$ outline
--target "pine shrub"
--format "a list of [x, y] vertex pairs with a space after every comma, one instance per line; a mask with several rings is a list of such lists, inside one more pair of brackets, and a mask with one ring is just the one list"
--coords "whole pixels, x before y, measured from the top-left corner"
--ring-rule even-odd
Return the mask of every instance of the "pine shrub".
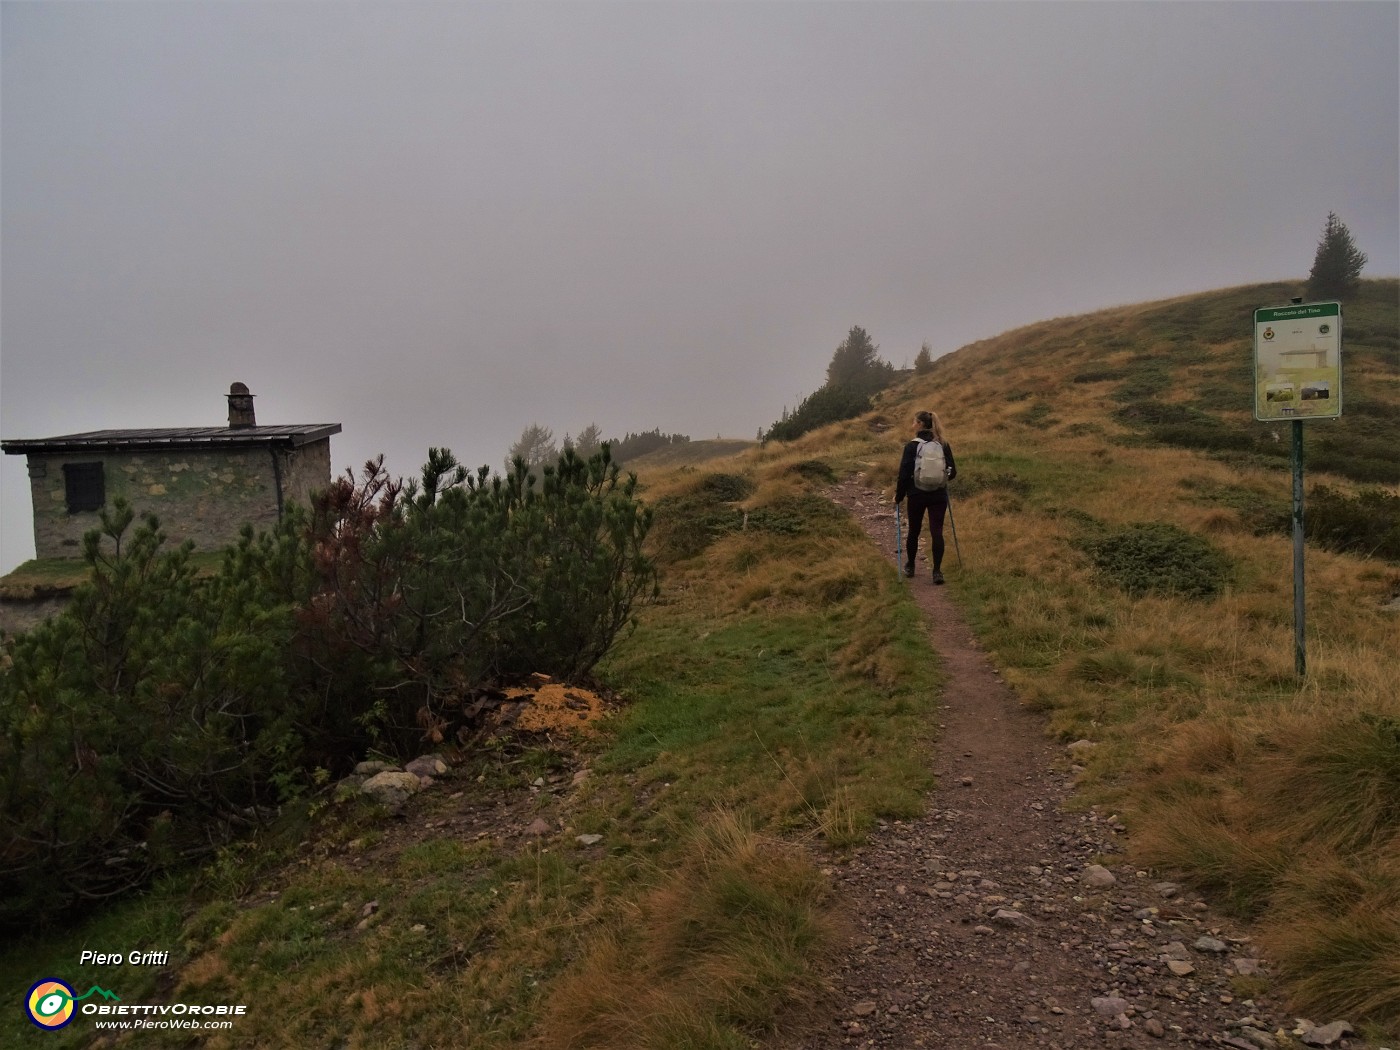
[[8, 667], [0, 675], [0, 928], [29, 927], [140, 885], [157, 873], [205, 855], [270, 816], [320, 768], [343, 773], [371, 745], [402, 755], [466, 726], [483, 686], [500, 677], [535, 672], [575, 679], [587, 673], [630, 625], [635, 606], [656, 596], [656, 573], [642, 549], [652, 516], [604, 449], [586, 461], [568, 450], [537, 479], [519, 459], [505, 477], [467, 474], [446, 450], [432, 449], [420, 479], [406, 484], [385, 474], [381, 458], [332, 483], [306, 510], [293, 507], [271, 533], [244, 532], [213, 580], [197, 580], [188, 545], [170, 550], [154, 517], [132, 530], [133, 512], [119, 501], [84, 542], [91, 575], [62, 614], [5, 644]]
[[1087, 541], [1085, 546], [1097, 569], [1112, 583], [1133, 595], [1164, 594], [1203, 599], [1219, 594], [1231, 577], [1231, 563], [1226, 555], [1203, 538], [1169, 523], [1155, 522], [1128, 526]]
[[1381, 488], [1364, 489], [1354, 496], [1319, 484], [1310, 491], [1305, 506], [1304, 522], [1307, 538], [1331, 550], [1400, 561], [1400, 496]]
[[133, 513], [119, 500], [86, 539], [84, 553], [92, 574], [63, 613], [7, 644], [11, 666], [0, 679], [0, 904], [0, 928], [46, 923], [58, 914], [143, 884], [152, 874], [208, 852], [257, 821], [295, 785], [299, 754], [282, 660], [293, 627], [289, 609], [268, 603], [260, 589], [245, 580], [196, 581], [188, 546], [165, 551], [158, 522], [151, 517], [131, 531]]

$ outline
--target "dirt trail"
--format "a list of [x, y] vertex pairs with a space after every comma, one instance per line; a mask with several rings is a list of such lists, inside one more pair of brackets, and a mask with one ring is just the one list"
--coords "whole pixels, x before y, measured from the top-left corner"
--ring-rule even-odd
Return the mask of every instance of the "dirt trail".
[[[769, 1044], [776, 1050], [851, 1048], [970, 1050], [1101, 1047], [1148, 1048], [1171, 1044], [1266, 1049], [1297, 1022], [1266, 994], [1267, 970], [1248, 939], [1218, 916], [1206, 903], [1151, 874], [1135, 870], [1122, 860], [1123, 830], [1111, 814], [1065, 812], [1072, 776], [1068, 751], [1048, 740], [1043, 719], [1023, 709], [982, 652], [949, 595], [957, 590], [957, 563], [950, 541], [945, 566], [950, 586], [934, 587], [922, 554], [917, 577], [909, 582], [948, 674], [940, 744], [932, 760], [939, 781], [925, 817], [883, 825], [853, 857], [828, 869], [857, 931], [829, 973], [831, 996], [803, 1032], [789, 1032]], [[890, 558], [894, 558], [893, 508], [857, 476], [832, 491]], [[1341, 1038], [1332, 1046], [1359, 1048], [1361, 1040]]]

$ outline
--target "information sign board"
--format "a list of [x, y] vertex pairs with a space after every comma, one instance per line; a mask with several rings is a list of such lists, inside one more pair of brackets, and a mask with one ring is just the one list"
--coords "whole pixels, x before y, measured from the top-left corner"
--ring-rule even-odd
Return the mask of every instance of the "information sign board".
[[1335, 300], [1255, 310], [1254, 315], [1255, 386], [1255, 419], [1262, 420], [1335, 418], [1341, 416], [1341, 304]]

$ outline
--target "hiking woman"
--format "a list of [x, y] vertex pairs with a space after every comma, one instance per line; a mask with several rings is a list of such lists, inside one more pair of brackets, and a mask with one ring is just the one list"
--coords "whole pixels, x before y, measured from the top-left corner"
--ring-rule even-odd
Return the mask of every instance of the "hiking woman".
[[924, 514], [928, 514], [931, 543], [933, 584], [944, 584], [941, 565], [945, 550], [943, 530], [948, 504], [947, 482], [956, 477], [956, 469], [951, 448], [946, 440], [939, 418], [931, 411], [918, 411], [913, 422], [915, 436], [904, 448], [899, 470], [895, 499], [896, 505], [907, 497], [908, 525], [907, 558], [904, 570], [906, 577], [914, 577], [915, 562]]

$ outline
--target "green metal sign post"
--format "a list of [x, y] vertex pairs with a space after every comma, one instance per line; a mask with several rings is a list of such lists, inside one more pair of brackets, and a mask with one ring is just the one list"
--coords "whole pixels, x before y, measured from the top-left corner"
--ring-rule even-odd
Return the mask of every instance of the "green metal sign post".
[[1299, 420], [1294, 420], [1291, 425], [1292, 431], [1291, 454], [1292, 496], [1292, 519], [1295, 672], [1300, 679], [1306, 677], [1306, 655], [1305, 632], [1306, 607], [1305, 601], [1303, 461], [1303, 423]]
[[1262, 421], [1291, 421], [1292, 512], [1295, 670], [1300, 679], [1306, 677], [1303, 464], [1303, 420], [1341, 416], [1341, 304], [1335, 301], [1310, 303], [1294, 302], [1288, 306], [1255, 310], [1254, 315], [1255, 418]]

